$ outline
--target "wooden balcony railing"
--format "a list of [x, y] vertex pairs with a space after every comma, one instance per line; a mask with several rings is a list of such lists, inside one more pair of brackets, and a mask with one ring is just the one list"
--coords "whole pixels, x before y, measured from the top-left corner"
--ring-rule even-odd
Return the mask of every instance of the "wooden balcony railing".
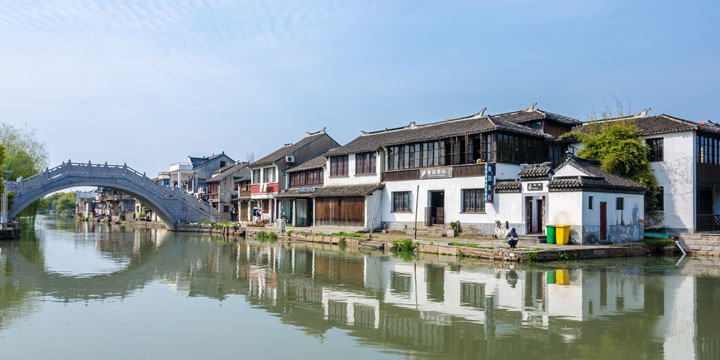
[[392, 181], [419, 180], [419, 169], [409, 169], [407, 170], [400, 170], [388, 171], [382, 172], [382, 182]]
[[454, 178], [461, 177], [466, 177], [485, 176], [485, 164], [469, 164], [465, 165], [457, 165], [453, 166], [453, 170], [452, 174]]

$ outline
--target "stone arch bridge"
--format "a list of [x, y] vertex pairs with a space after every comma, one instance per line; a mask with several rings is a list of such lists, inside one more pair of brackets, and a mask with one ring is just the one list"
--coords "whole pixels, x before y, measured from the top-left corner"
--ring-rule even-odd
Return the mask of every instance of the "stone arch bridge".
[[12, 191], [14, 195], [12, 208], [8, 210], [8, 219], [14, 218], [26, 207], [36, 200], [54, 192], [68, 188], [82, 186], [97, 186], [108, 187], [121, 190], [139, 200], [157, 214], [168, 229], [175, 229], [176, 225], [185, 222], [208, 221], [219, 221], [219, 213], [208, 204], [177, 188], [161, 185], [153, 181], [145, 175], [125, 165], [116, 165], [84, 163], [73, 163], [69, 161], [26, 179], [20, 178], [13, 182], [5, 181], [8, 191]]

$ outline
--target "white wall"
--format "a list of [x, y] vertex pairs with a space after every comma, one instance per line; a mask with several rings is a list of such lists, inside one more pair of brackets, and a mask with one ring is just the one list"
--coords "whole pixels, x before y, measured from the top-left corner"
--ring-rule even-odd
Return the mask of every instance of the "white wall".
[[651, 166], [660, 186], [664, 188], [664, 199], [665, 207], [663, 224], [668, 228], [694, 230], [695, 194], [695, 158], [695, 150], [694, 146], [695, 138], [694, 132], [662, 134], [655, 136], [647, 136], [646, 139], [663, 138], [664, 152], [664, 162], [652, 162]]
[[585, 206], [582, 192], [550, 192], [548, 198], [547, 208], [548, 212], [547, 217], [547, 223], [551, 225], [582, 225], [583, 219], [583, 209], [587, 208]]
[[369, 184], [379, 184], [381, 180], [381, 157], [377, 152], [375, 153], [376, 159], [376, 170], [374, 175], [356, 175], [355, 171], [356, 169], [356, 163], [355, 154], [348, 154], [348, 176], [340, 177], [330, 177], [330, 160], [328, 159], [324, 168], [324, 185], [327, 186], [350, 185]]
[[[419, 197], [417, 205], [418, 214], [417, 219], [419, 226], [424, 225], [425, 217], [425, 207], [429, 207], [429, 191], [444, 191], [444, 201], [445, 223], [458, 221], [467, 229], [472, 225], [486, 224], [481, 232], [493, 234], [495, 220], [503, 222], [508, 221], [513, 227], [517, 227], [524, 222], [523, 202], [520, 193], [507, 193], [495, 194], [494, 204], [485, 203], [485, 213], [462, 213], [462, 189], [478, 189], [485, 188], [485, 176], [475, 177], [397, 181], [386, 182], [382, 195], [382, 222], [389, 223], [389, 227], [397, 229], [406, 225], [410, 230], [415, 220], [415, 215], [417, 192], [417, 186], [419, 185]], [[392, 212], [392, 192], [411, 191], [412, 212]], [[516, 165], [498, 164], [496, 168], [496, 178], [501, 179], [517, 178], [517, 174], [522, 167]], [[522, 233], [524, 226], [517, 230]]]

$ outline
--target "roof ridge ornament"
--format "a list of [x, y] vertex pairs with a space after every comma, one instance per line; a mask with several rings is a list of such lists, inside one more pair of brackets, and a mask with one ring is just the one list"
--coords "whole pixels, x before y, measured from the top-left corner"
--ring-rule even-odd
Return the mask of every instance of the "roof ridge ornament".
[[534, 109], [537, 104], [537, 102], [535, 102], [531, 104], [530, 105], [522, 111], [527, 112], [531, 112], [535, 110], [536, 109]]
[[647, 107], [634, 116], [635, 117], [646, 117], [651, 109], [651, 107]]
[[407, 128], [412, 129], [416, 129], [418, 127], [415, 121], [411, 121], [409, 125], [408, 124]]
[[487, 109], [487, 107], [485, 107], [482, 109], [477, 113], [471, 116], [470, 119], [475, 119], [483, 117], [485, 112]]

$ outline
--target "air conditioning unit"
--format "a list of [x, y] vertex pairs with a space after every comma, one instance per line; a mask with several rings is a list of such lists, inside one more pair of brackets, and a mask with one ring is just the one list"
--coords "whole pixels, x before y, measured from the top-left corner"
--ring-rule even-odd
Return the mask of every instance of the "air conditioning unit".
[[286, 163], [294, 163], [295, 161], [295, 160], [294, 156], [290, 155], [287, 155], [285, 158]]

